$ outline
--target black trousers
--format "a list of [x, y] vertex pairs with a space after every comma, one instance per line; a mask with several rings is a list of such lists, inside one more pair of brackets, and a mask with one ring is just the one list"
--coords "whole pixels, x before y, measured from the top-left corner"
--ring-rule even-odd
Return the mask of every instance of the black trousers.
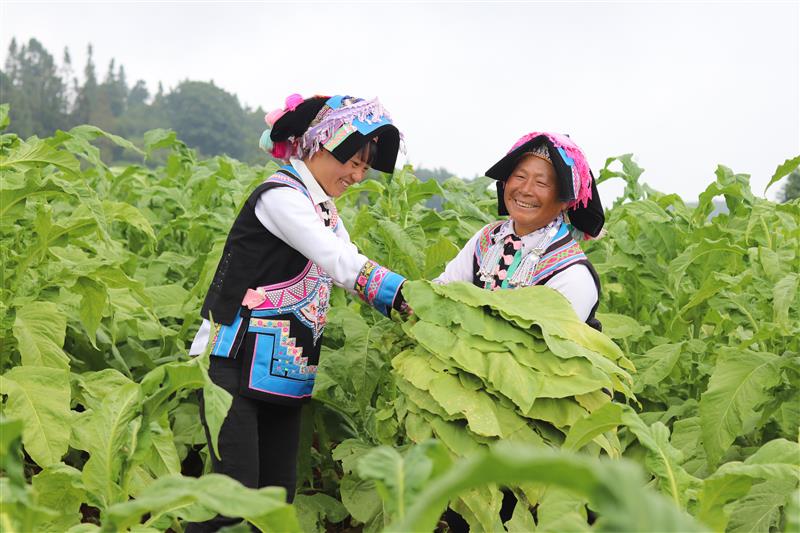
[[[300, 426], [301, 407], [279, 405], [239, 396], [239, 385], [241, 377], [241, 360], [211, 356], [209, 375], [212, 381], [230, 393], [233, 397], [231, 406], [221, 428], [218, 440], [218, 447], [221, 459], [211, 453], [213, 472], [227, 475], [249, 488], [258, 488], [268, 486], [281, 486], [286, 488], [288, 503], [293, 501], [296, 484], [296, 471]], [[238, 523], [242, 519], [218, 516], [206, 522], [189, 524], [185, 531], [189, 533], [211, 532]], [[210, 436], [204, 413], [203, 403], [201, 394], [201, 416], [210, 450]]]

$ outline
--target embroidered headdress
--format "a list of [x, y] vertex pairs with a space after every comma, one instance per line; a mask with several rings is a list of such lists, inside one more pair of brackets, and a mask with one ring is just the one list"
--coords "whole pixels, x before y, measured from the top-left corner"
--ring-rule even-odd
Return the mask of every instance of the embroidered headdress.
[[529, 153], [546, 160], [552, 164], [556, 173], [559, 200], [567, 203], [567, 213], [571, 224], [583, 233], [592, 237], [598, 236], [604, 224], [604, 215], [595, 181], [583, 152], [567, 135], [544, 132], [532, 132], [520, 138], [506, 155], [485, 172], [487, 176], [497, 180], [498, 200], [498, 211], [500, 215], [509, 215], [503, 197], [505, 182], [521, 158]]
[[371, 167], [384, 172], [393, 172], [402, 136], [392, 122], [390, 115], [377, 99], [366, 100], [350, 96], [316, 96], [305, 100], [296, 93], [286, 99], [285, 108], [272, 111], [264, 118], [269, 128], [261, 135], [260, 146], [278, 160], [292, 157], [306, 158], [323, 148], [329, 151], [342, 163], [346, 162], [367, 143], [376, 140], [377, 152]]

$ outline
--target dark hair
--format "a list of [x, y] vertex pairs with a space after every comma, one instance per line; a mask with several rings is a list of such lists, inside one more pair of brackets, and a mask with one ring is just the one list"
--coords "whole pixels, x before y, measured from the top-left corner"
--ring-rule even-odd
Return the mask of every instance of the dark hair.
[[378, 146], [376, 140], [371, 139], [361, 147], [359, 151], [356, 152], [360, 157], [363, 162], [370, 166], [372, 166], [377, 156], [378, 152]]
[[329, 97], [325, 96], [316, 96], [305, 100], [301, 103], [292, 111], [287, 111], [281, 118], [276, 121], [271, 130], [270, 137], [273, 142], [278, 142], [285, 141], [291, 137], [300, 137], [305, 133], [311, 123], [322, 108]]

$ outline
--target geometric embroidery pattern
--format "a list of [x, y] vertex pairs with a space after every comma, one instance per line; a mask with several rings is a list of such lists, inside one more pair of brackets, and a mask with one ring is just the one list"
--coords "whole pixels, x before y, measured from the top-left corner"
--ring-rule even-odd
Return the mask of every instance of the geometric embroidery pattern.
[[585, 255], [576, 241], [570, 239], [570, 242], [563, 246], [542, 257], [535, 268], [533, 275], [532, 284], [536, 284], [541, 279], [555, 270], [561, 270], [572, 264], [582, 260], [586, 260]]
[[[380, 267], [375, 261], [369, 260], [365, 262], [357, 276], [354, 288], [356, 292], [365, 302], [370, 303], [372, 302], [368, 297], [367, 291], [371, 276], [374, 271]], [[373, 296], [372, 294], [374, 301], [374, 293]]]
[[482, 257], [488, 250], [493, 243], [493, 233], [497, 227], [504, 223], [504, 221], [499, 221], [487, 225], [482, 229], [475, 249], [475, 255], [478, 264], [481, 264]]
[[[265, 318], [251, 318], [249, 332], [271, 335], [277, 341], [277, 346], [268, 347], [271, 354], [271, 360], [269, 372], [272, 376], [306, 381], [313, 379], [316, 373], [317, 367], [313, 365], [308, 365], [308, 358], [302, 356], [303, 348], [296, 346], [296, 339], [289, 337], [290, 325], [289, 320], [273, 320]], [[269, 342], [263, 335], [258, 335], [256, 340], [255, 353], [261, 355], [258, 344], [262, 342]]]
[[290, 186], [292, 188], [299, 191], [304, 194], [307, 198], [311, 199], [310, 194], [305, 187], [301, 185], [298, 181], [283, 174], [277, 173], [266, 179], [264, 183], [271, 183], [275, 182]]
[[312, 330], [315, 344], [321, 335], [326, 325], [332, 279], [315, 264], [309, 261], [303, 271], [293, 279], [281, 283], [256, 288], [255, 291], [265, 298], [260, 305], [254, 307], [254, 311], [268, 311], [272, 315], [292, 313], [307, 327]]
[[348, 137], [358, 129], [353, 124], [345, 124], [336, 131], [327, 142], [324, 143], [324, 148], [329, 151], [332, 151]]
[[390, 272], [388, 269], [379, 265], [375, 270], [370, 280], [367, 289], [367, 300], [371, 305], [375, 300], [377, 296], [384, 279]]
[[508, 274], [508, 270], [514, 261], [522, 246], [522, 242], [519, 236], [511, 233], [505, 237], [503, 250], [499, 261], [495, 268], [494, 274], [491, 279], [490, 290], [495, 290], [501, 287]]
[[[253, 290], [264, 300], [252, 309], [262, 311], [261, 315], [276, 315], [286, 313], [293, 313], [301, 323], [312, 330], [315, 345], [321, 336], [327, 321], [327, 314], [332, 283], [332, 279], [317, 265], [309, 261], [301, 273], [289, 280], [271, 285], [258, 287]], [[314, 209], [326, 227], [334, 231], [339, 221], [338, 212], [333, 202], [325, 202], [324, 204], [314, 205]], [[266, 182], [279, 182], [300, 191], [311, 201], [310, 194], [300, 182], [283, 174], [277, 173], [268, 178]]]

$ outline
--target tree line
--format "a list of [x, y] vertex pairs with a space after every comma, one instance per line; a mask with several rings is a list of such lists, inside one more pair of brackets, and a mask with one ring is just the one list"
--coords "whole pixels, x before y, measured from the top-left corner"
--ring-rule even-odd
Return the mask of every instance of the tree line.
[[[130, 84], [124, 66], [111, 59], [103, 76], [98, 74], [92, 46], [88, 44], [87, 59], [80, 77], [76, 75], [69, 50], [65, 47], [60, 64], [38, 39], [33, 38], [22, 45], [12, 38], [4, 67], [0, 72], [0, 100], [11, 105], [9, 130], [24, 138], [34, 134], [40, 137], [51, 136], [57, 129], [66, 130], [78, 124], [91, 124], [134, 141], [140, 140], [146, 131], [156, 128], [173, 128], [182, 140], [205, 156], [225, 155], [251, 163], [267, 162], [267, 156], [257, 148], [257, 141], [264, 128], [264, 111], [243, 106], [236, 96], [210, 82], [184, 80], [166, 93], [160, 82], [154, 94], [141, 78]], [[125, 161], [128, 156], [119, 146], [103, 145], [104, 157], [113, 162]]]
[[[24, 138], [33, 135], [44, 137], [51, 136], [57, 129], [66, 130], [78, 124], [91, 124], [136, 142], [151, 128], [170, 128], [176, 131], [180, 139], [205, 156], [226, 155], [253, 164], [265, 163], [269, 157], [258, 149], [257, 140], [264, 128], [264, 109], [243, 106], [235, 94], [230, 93], [210, 82], [184, 80], [166, 93], [160, 81], [154, 95], [141, 78], [130, 85], [124, 66], [111, 59], [102, 80], [98, 76], [91, 43], [87, 49], [87, 60], [82, 72], [82, 84], [76, 75], [68, 48], [64, 49], [60, 65], [38, 39], [33, 38], [20, 45], [12, 38], [4, 67], [0, 72], [0, 103], [11, 103], [9, 130]], [[800, 172], [794, 171], [787, 179], [778, 197], [783, 202], [800, 197]], [[110, 162], [125, 162], [129, 155], [116, 145], [100, 142], [104, 159]], [[416, 168], [415, 173], [421, 180], [434, 179], [441, 182], [454, 174], [443, 168]]]

